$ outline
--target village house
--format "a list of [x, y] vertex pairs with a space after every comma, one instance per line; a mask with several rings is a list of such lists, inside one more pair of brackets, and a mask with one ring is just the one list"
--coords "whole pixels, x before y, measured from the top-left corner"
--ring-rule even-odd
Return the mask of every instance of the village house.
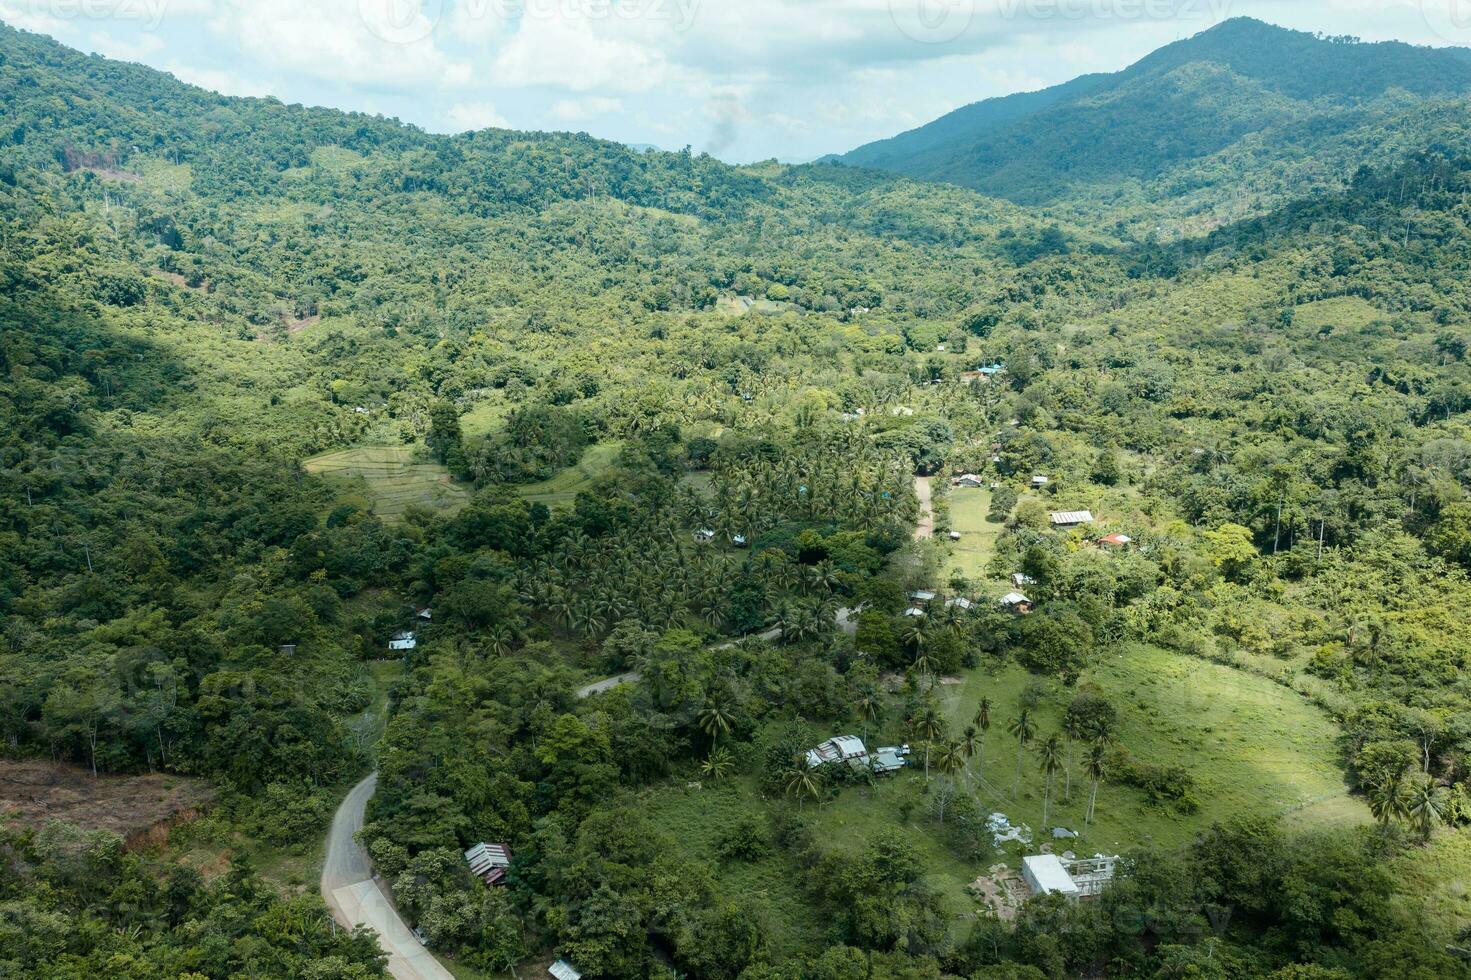
[[910, 750], [909, 745], [881, 747], [870, 753], [860, 738], [849, 734], [829, 739], [807, 753], [808, 768], [816, 768], [826, 763], [844, 762], [856, 768], [870, 767], [875, 773], [882, 774], [896, 771], [906, 765]]
[[960, 487], [979, 488], [985, 485], [981, 477], [972, 473], [967, 473], [959, 476], [953, 482], [953, 486]]
[[464, 855], [471, 872], [482, 879], [487, 886], [496, 885], [502, 882], [511, 863], [511, 853], [507, 845], [501, 844], [480, 843], [465, 851]]
[[1090, 898], [1099, 895], [1114, 876], [1119, 857], [1097, 854], [1090, 858], [1077, 858], [1068, 852], [1063, 855], [1045, 854], [1025, 856], [1022, 862], [1022, 877], [1034, 895], [1059, 894], [1070, 899]]
[[1031, 479], [1031, 486], [1034, 488], [1041, 488], [1047, 486], [1050, 482], [1050, 477], [1043, 475], [1034, 475]]
[[416, 634], [412, 631], [397, 631], [392, 636], [388, 644], [388, 650], [395, 652], [413, 651], [417, 645]]
[[1012, 591], [1003, 596], [1000, 603], [1003, 607], [1017, 613], [1023, 614], [1030, 613], [1033, 608], [1033, 601], [1020, 592]]
[[556, 980], [581, 980], [583, 974], [565, 959], [559, 957], [548, 969], [551, 975]]
[[1093, 523], [1093, 516], [1089, 510], [1076, 511], [1052, 512], [1050, 516], [1051, 525], [1057, 529], [1063, 530], [1070, 529]]
[[1101, 546], [1108, 548], [1117, 548], [1121, 549], [1126, 547], [1133, 541], [1129, 536], [1121, 533], [1111, 533], [1098, 539], [1097, 543]]

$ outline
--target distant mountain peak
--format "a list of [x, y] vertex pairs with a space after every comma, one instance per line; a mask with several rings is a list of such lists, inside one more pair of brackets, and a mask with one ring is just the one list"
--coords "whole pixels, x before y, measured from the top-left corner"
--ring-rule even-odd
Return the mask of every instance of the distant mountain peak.
[[[1312, 154], [1311, 140], [1330, 139], [1378, 114], [1406, 111], [1405, 99], [1444, 100], [1471, 94], [1471, 58], [1462, 50], [1326, 36], [1288, 29], [1251, 17], [1235, 17], [1160, 48], [1118, 72], [1083, 76], [1050, 88], [972, 103], [918, 128], [832, 158], [838, 162], [958, 184], [1025, 204], [1044, 204], [1088, 194], [1098, 185], [1154, 180], [1165, 173], [1229, 151], [1238, 141], [1280, 126], [1301, 153]], [[1225, 179], [1218, 166], [1212, 177], [1187, 176], [1180, 182], [1188, 186]]]

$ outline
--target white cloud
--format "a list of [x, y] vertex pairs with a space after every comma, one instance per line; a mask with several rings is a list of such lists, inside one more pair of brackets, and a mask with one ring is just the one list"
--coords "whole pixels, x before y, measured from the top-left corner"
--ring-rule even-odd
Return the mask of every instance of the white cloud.
[[450, 107], [446, 114], [456, 131], [469, 131], [490, 128], [498, 128], [507, 129], [512, 128], [509, 122], [496, 110], [495, 106], [487, 102], [457, 103]]
[[623, 103], [621, 99], [602, 96], [590, 96], [582, 98], [558, 100], [551, 108], [550, 115], [555, 119], [571, 122], [580, 122], [614, 114], [622, 111]]
[[[544, 86], [582, 92], [600, 89], [624, 92], [646, 92], [667, 79], [669, 66], [661, 50], [630, 39], [598, 35], [589, 17], [559, 16], [523, 17], [518, 30], [502, 46], [491, 67], [492, 81], [504, 86]], [[599, 21], [600, 29], [611, 22]]]
[[[431, 32], [433, 25], [409, 0], [251, 0], [223, 0], [217, 7], [211, 26], [217, 35], [238, 45], [240, 49], [258, 63], [334, 82], [371, 89], [408, 90], [425, 85], [460, 84], [468, 75], [466, 68], [449, 53], [437, 47]], [[403, 11], [413, 5], [412, 17]]]

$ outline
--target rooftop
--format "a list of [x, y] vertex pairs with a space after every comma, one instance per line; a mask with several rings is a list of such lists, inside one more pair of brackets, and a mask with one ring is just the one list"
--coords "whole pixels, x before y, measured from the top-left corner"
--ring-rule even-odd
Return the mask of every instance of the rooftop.
[[1036, 894], [1058, 893], [1067, 896], [1078, 896], [1079, 890], [1060, 858], [1054, 854], [1029, 855], [1023, 858], [1023, 875]]

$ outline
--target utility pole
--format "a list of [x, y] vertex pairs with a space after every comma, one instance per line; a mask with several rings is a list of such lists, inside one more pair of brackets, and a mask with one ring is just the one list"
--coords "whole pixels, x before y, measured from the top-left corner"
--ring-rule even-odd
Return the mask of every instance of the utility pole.
[[1318, 540], [1317, 554], [1317, 558], [1320, 562], [1323, 549], [1324, 535], [1325, 518], [1320, 518], [1320, 532]]
[[90, 555], [90, 548], [88, 543], [84, 541], [84, 550], [89, 574], [93, 574], [93, 564]]

